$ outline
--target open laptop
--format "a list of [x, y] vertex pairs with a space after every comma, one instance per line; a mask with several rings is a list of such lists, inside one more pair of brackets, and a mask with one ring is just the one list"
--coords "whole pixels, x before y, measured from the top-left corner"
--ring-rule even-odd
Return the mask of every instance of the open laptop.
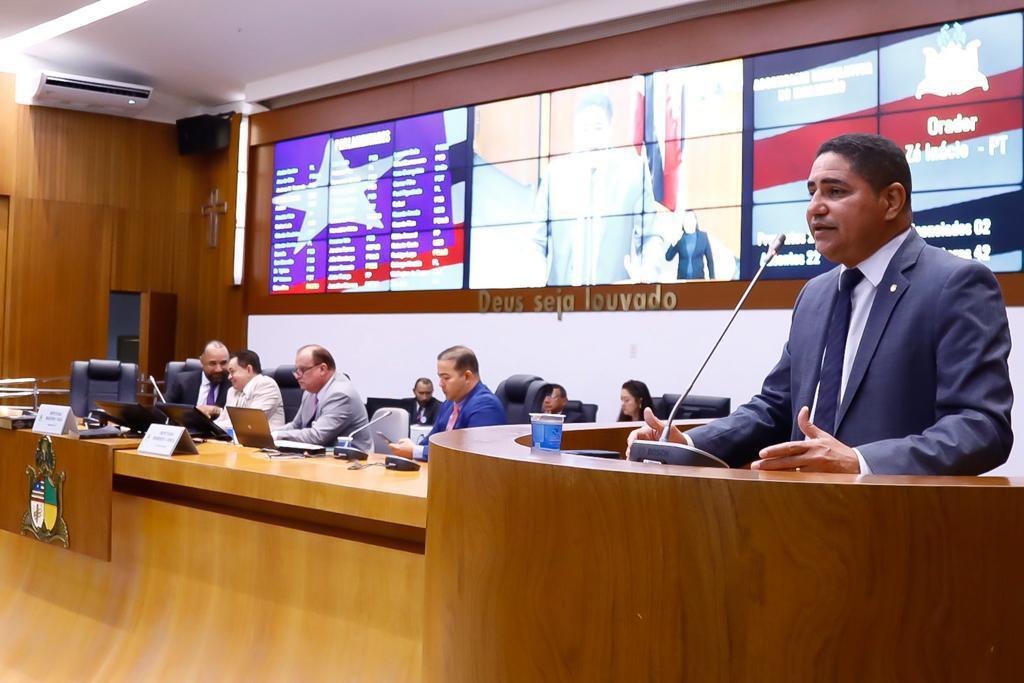
[[325, 447], [296, 441], [280, 440], [275, 441], [272, 436], [267, 416], [262, 409], [253, 408], [227, 407], [228, 412], [236, 438], [241, 445], [249, 447], [287, 452], [314, 454], [325, 454]]
[[110, 421], [127, 428], [133, 432], [140, 434], [144, 434], [151, 424], [166, 424], [167, 416], [160, 411], [150, 406], [145, 406], [138, 403], [128, 402], [97, 400], [96, 404], [101, 411], [106, 414]]
[[158, 402], [154, 405], [169, 417], [173, 424], [185, 427], [191, 437], [204, 437], [224, 441], [232, 441], [231, 437], [218, 425], [193, 405]]

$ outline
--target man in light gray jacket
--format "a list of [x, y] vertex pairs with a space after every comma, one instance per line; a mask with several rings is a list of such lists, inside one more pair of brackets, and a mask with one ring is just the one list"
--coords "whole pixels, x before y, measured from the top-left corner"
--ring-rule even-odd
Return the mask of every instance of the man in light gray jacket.
[[[333, 445], [339, 436], [348, 436], [355, 430], [366, 425], [368, 420], [363, 400], [347, 377], [337, 372], [334, 358], [328, 350], [318, 345], [306, 345], [299, 349], [296, 356], [294, 373], [300, 386], [304, 391], [299, 410], [292, 422], [285, 425], [284, 429], [274, 433], [274, 438], [328, 446]], [[368, 429], [363, 429], [354, 435], [352, 446], [368, 452], [372, 450], [372, 439]]]

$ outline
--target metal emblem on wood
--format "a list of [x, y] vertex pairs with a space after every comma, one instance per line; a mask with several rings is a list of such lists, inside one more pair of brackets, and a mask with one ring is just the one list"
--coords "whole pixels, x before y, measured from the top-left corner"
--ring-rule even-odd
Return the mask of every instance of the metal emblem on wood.
[[63, 471], [55, 475], [55, 459], [52, 442], [49, 436], [42, 436], [38, 442], [35, 455], [36, 467], [30, 466], [26, 468], [26, 474], [29, 480], [29, 507], [22, 519], [21, 530], [22, 535], [31, 535], [41, 541], [49, 543], [61, 543], [65, 548], [69, 547], [69, 532], [62, 515], [63, 509], [63, 485], [67, 474]]

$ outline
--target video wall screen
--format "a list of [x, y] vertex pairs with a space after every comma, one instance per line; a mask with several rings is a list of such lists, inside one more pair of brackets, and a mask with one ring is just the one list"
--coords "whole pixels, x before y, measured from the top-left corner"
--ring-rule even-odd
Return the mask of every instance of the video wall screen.
[[271, 242], [271, 292], [278, 293], [451, 289], [463, 287], [465, 260], [465, 203], [468, 167], [467, 111], [466, 107], [279, 143], [275, 148], [274, 188]]
[[751, 228], [744, 253], [744, 274], [755, 271], [776, 233], [787, 232], [787, 245], [767, 271], [776, 278], [809, 278], [833, 266], [819, 256], [806, 229], [807, 173], [820, 142], [846, 132], [874, 132], [890, 138], [905, 150], [912, 174], [914, 226], [929, 243], [982, 262], [997, 272], [1021, 272], [1024, 237], [1019, 217], [1023, 208], [1022, 104], [1024, 100], [1024, 23], [1021, 12], [756, 57], [748, 60], [753, 126], [745, 133], [752, 148]]
[[847, 132], [881, 133], [905, 149], [912, 171], [915, 227], [929, 242], [1004, 273], [1023, 270], [1024, 235], [1014, 221], [1024, 207], [1022, 135], [1024, 119], [1024, 15], [1019, 12], [729, 61], [667, 70], [604, 83], [459, 108], [281, 142], [275, 146], [270, 288], [273, 294], [528, 287], [745, 279], [755, 273], [777, 233], [787, 233], [787, 245], [765, 275], [778, 278], [808, 278], [831, 267], [817, 252], [806, 228], [807, 175], [819, 144]]

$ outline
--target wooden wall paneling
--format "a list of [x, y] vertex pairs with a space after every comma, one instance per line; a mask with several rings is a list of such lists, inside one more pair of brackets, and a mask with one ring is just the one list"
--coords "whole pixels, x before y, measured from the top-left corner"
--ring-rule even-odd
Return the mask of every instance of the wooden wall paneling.
[[114, 203], [115, 196], [122, 196], [125, 178], [115, 173], [126, 169], [114, 167], [115, 156], [120, 158], [123, 141], [116, 142], [117, 125], [114, 117], [35, 106], [22, 106], [20, 110], [20, 125], [16, 168], [15, 193], [16, 197], [108, 206]]
[[184, 157], [178, 156], [176, 128], [172, 125], [143, 121], [124, 120], [131, 124], [130, 134], [135, 141], [131, 148], [131, 155], [125, 162], [132, 167], [135, 178], [127, 204], [131, 208], [147, 211], [157, 210], [171, 212], [181, 209], [177, 204], [177, 184], [182, 181], [178, 169], [187, 164]]
[[[242, 342], [245, 326], [240, 293], [230, 285], [236, 150], [188, 157], [177, 155], [176, 130], [171, 125], [59, 109], [13, 104], [13, 78], [0, 75], [0, 187], [10, 186], [10, 267], [7, 272], [6, 320], [18, 324], [5, 326], [0, 366], [4, 374], [67, 375], [67, 363], [73, 358], [104, 356], [109, 290], [182, 292], [180, 314], [184, 329], [175, 335], [180, 356], [195, 355], [195, 347], [209, 334]], [[222, 241], [219, 250], [207, 250], [200, 208], [207, 200], [214, 178], [230, 206], [222, 221]], [[65, 330], [60, 340], [48, 347], [53, 326]]]
[[18, 118], [17, 106], [14, 101], [15, 81], [14, 74], [0, 73], [0, 195], [9, 195], [13, 194], [15, 171], [15, 157], [17, 148]]
[[[179, 295], [179, 326], [177, 338], [177, 356], [182, 357], [197, 355], [205, 342], [212, 338], [220, 339], [231, 348], [242, 348], [246, 338], [246, 316], [242, 289], [232, 284], [235, 212], [237, 188], [237, 150], [240, 118], [236, 117], [232, 122], [232, 144], [227, 150], [197, 157], [193, 161], [198, 167], [191, 177], [191, 207], [187, 213], [186, 240], [175, 244], [176, 291]], [[218, 247], [208, 247], [209, 219], [200, 215], [200, 208], [209, 201], [210, 191], [219, 189], [221, 200], [227, 202], [227, 213], [220, 216]]]
[[171, 293], [146, 291], [142, 293], [140, 308], [140, 349], [139, 353], [140, 371], [144, 376], [149, 375], [162, 380], [164, 376], [166, 364], [176, 358], [175, 352], [177, 319], [177, 296]]
[[178, 298], [179, 314], [177, 318], [176, 343], [176, 358], [197, 357], [201, 350], [203, 336], [199, 319], [206, 316], [205, 310], [215, 304], [208, 299], [205, 303], [201, 294], [200, 274], [203, 261], [203, 252], [206, 248], [205, 243], [205, 223], [196, 211], [195, 215], [182, 216], [182, 231], [174, 243], [174, 291]]
[[145, 292], [149, 290], [168, 291], [174, 289], [174, 243], [185, 236], [184, 222], [179, 215], [169, 210], [115, 209], [114, 214], [110, 286], [112, 290]]
[[[10, 198], [6, 196], [0, 196], [0, 350], [2, 350], [2, 343], [5, 327], [8, 320], [6, 306], [6, 293], [9, 271], [7, 257], [8, 250]], [[0, 352], [0, 377], [5, 376], [4, 360], [2, 352]]]
[[3, 350], [5, 374], [9, 376], [65, 376], [69, 374], [71, 361], [89, 357], [105, 358], [107, 346], [107, 327], [113, 210], [107, 207], [19, 197], [12, 200], [9, 257], [8, 301]]

